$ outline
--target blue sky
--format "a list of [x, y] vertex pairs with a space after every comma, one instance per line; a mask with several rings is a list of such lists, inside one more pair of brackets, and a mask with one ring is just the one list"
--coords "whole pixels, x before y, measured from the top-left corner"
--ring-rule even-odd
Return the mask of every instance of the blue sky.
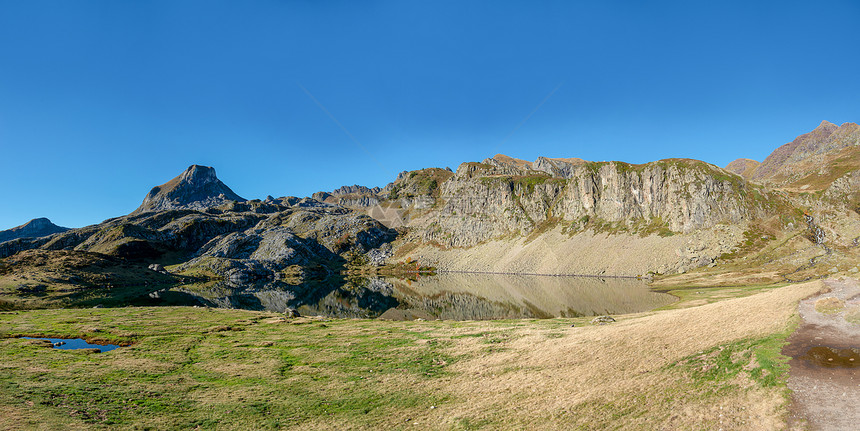
[[309, 194], [347, 184], [385, 185], [400, 171], [479, 160], [500, 153], [530, 160], [542, 155], [640, 163], [670, 157], [692, 157], [723, 166], [739, 156], [763, 160], [773, 149], [825, 121], [860, 122], [860, 1], [679, 2], [329, 1], [0, 1], [0, 230], [44, 216], [63, 226], [79, 227], [133, 211], [151, 187], [165, 182], [193, 163], [214, 166], [220, 178], [244, 198]]

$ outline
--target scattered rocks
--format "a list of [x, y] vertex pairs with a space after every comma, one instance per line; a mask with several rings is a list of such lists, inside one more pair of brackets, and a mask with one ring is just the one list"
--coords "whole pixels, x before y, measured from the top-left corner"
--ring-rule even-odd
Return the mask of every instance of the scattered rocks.
[[616, 320], [610, 316], [599, 316], [592, 319], [591, 323], [594, 325], [603, 325], [611, 323], [616, 322]]
[[393, 255], [393, 251], [390, 243], [386, 243], [379, 247], [380, 248], [370, 250], [366, 255], [369, 264], [375, 266], [381, 266], [385, 264], [387, 259], [388, 259]]

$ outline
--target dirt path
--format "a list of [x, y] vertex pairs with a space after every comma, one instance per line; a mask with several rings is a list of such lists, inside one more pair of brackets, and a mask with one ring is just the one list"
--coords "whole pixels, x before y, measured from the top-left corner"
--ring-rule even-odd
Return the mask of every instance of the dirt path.
[[860, 343], [860, 324], [856, 320], [860, 312], [860, 287], [857, 280], [848, 279], [840, 280], [830, 280], [824, 281], [831, 291], [800, 301], [799, 312], [802, 320], [796, 332], [790, 336], [783, 353], [791, 357], [788, 386], [792, 391], [792, 404], [789, 424], [791, 429], [836, 430], [856, 430], [860, 421]]

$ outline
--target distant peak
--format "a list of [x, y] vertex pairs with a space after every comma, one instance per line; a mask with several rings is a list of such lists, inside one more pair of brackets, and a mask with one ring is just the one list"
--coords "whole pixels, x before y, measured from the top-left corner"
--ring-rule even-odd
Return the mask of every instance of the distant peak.
[[826, 120], [823, 120], [819, 125], [817, 128], [818, 129], [822, 128], [839, 127], [832, 123]]
[[48, 218], [41, 217], [39, 218], [35, 218], [24, 224], [8, 230], [0, 231], [0, 242], [2, 242], [18, 238], [47, 236], [56, 233], [63, 232], [69, 230], [68, 228], [58, 226], [52, 223]]
[[512, 165], [520, 167], [531, 168], [531, 162], [525, 160], [519, 159], [502, 154], [497, 154], [491, 159], [501, 163], [506, 164]]

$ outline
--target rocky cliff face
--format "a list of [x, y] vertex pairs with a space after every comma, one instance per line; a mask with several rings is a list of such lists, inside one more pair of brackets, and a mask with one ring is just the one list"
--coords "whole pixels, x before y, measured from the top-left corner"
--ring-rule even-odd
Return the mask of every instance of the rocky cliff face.
[[246, 201], [217, 179], [214, 168], [196, 165], [192, 165], [181, 174], [164, 184], [155, 187], [148, 193], [140, 207], [131, 214], [177, 209], [204, 209], [224, 204], [231, 201]]
[[34, 238], [47, 236], [69, 230], [69, 228], [61, 227], [54, 224], [47, 218], [36, 218], [22, 225], [6, 230], [0, 232], [0, 243], [20, 238]]
[[438, 204], [425, 213], [412, 218], [409, 224], [424, 241], [433, 241], [449, 247], [468, 247], [493, 238], [508, 236], [528, 236], [537, 229], [560, 224], [572, 230], [599, 229], [612, 231], [647, 232], [687, 232], [709, 228], [721, 223], [741, 223], [758, 214], [767, 198], [761, 191], [738, 176], [703, 162], [681, 159], [672, 159], [640, 165], [633, 165], [617, 162], [571, 164], [551, 174], [510, 164], [467, 163], [460, 166], [454, 176], [442, 184]]

